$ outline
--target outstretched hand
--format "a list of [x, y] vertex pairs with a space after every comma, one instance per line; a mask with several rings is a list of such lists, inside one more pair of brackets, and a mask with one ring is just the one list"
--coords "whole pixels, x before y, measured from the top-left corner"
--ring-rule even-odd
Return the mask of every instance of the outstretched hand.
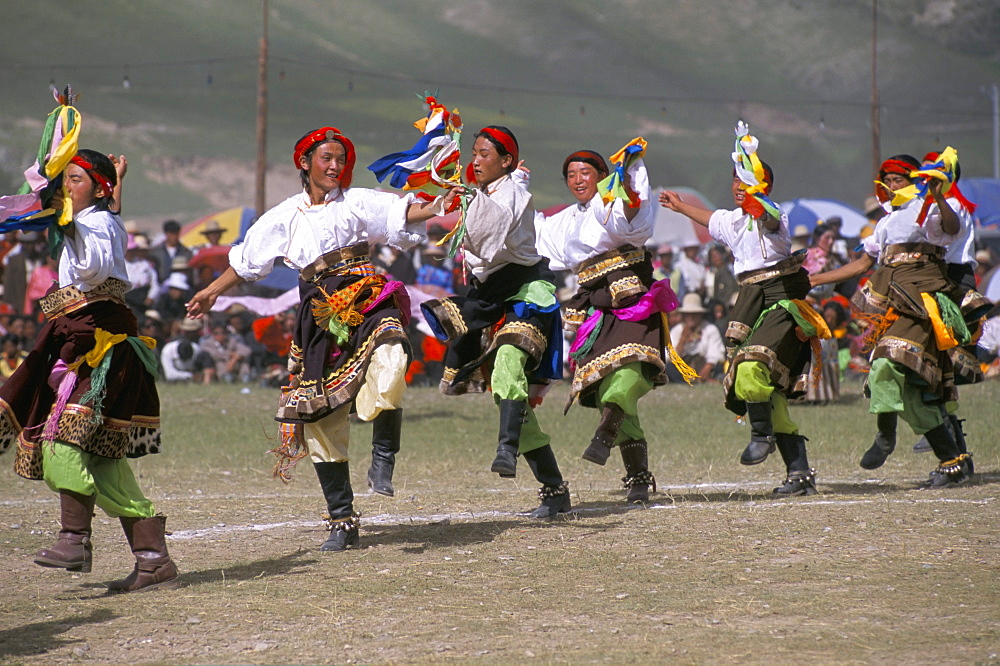
[[661, 206], [680, 213], [680, 207], [683, 203], [678, 193], [664, 189], [659, 195], [658, 199]]
[[184, 304], [187, 310], [187, 317], [196, 320], [203, 318], [213, 307], [218, 297], [216, 293], [212, 293], [207, 289], [203, 289], [194, 295], [190, 301]]

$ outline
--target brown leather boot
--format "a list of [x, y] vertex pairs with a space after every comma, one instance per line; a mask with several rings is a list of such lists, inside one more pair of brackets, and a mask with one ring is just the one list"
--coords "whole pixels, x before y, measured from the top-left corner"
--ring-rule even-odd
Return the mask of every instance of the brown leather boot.
[[[138, 561], [132, 571], [126, 578], [113, 581], [108, 585], [109, 591], [114, 592], [125, 592], [135, 581], [138, 575]], [[130, 550], [134, 552], [134, 524], [141, 519], [135, 518], [120, 517], [119, 519], [124, 533], [126, 537]]]
[[62, 568], [75, 572], [90, 572], [92, 567], [91, 525], [96, 495], [86, 496], [70, 491], [60, 491], [61, 513], [61, 529], [56, 543], [51, 548], [39, 550], [34, 559], [35, 563], [43, 567]]
[[122, 523], [128, 539], [126, 520], [131, 521], [132, 536], [131, 543], [132, 551], [136, 557], [136, 565], [133, 575], [109, 585], [109, 592], [124, 592], [145, 591], [153, 589], [172, 589], [179, 586], [178, 573], [175, 565], [169, 556], [165, 541], [165, 516], [159, 515], [149, 518], [135, 519], [123, 519]]

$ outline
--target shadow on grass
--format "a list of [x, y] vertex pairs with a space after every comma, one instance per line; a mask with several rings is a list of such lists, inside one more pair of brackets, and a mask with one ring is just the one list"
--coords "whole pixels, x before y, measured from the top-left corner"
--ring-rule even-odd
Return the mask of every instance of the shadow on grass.
[[[470, 546], [491, 542], [504, 533], [510, 530], [531, 530], [558, 527], [566, 527], [582, 516], [575, 505], [570, 513], [561, 515], [551, 520], [534, 520], [526, 516], [520, 520], [497, 520], [493, 519], [476, 522], [445, 522], [425, 524], [376, 526], [364, 529], [363, 539], [369, 544], [382, 546], [401, 545], [404, 553], [419, 554], [431, 549]], [[595, 524], [587, 523], [586, 530], [595, 530]]]
[[70, 632], [75, 628], [91, 624], [102, 624], [120, 616], [109, 609], [93, 609], [88, 615], [76, 615], [58, 619], [54, 619], [11, 628], [0, 631], [0, 662], [9, 663], [19, 657], [25, 657], [42, 654], [63, 648], [72, 644], [85, 642], [85, 638], [61, 638], [60, 634]]
[[[295, 571], [300, 567], [317, 563], [308, 550], [301, 550], [276, 558], [257, 560], [246, 563], [195, 571], [181, 571], [179, 579], [183, 587], [226, 581], [246, 581], [266, 577], [301, 574], [307, 571]], [[300, 559], [308, 555], [311, 559]]]

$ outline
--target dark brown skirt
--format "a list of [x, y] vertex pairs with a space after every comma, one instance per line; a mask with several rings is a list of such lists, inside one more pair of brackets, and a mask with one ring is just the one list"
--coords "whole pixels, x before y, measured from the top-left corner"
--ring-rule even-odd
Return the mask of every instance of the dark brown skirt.
[[[92, 303], [49, 321], [40, 332], [35, 346], [22, 364], [0, 389], [0, 453], [16, 443], [15, 471], [20, 475], [32, 479], [42, 479], [41, 434], [56, 402], [56, 387], [50, 386], [49, 379], [54, 366], [60, 359], [68, 364], [92, 350], [95, 343], [94, 332], [98, 327], [113, 334], [137, 335], [136, 318], [124, 303], [107, 300]], [[113, 346], [100, 415], [95, 421], [94, 404], [82, 404], [82, 398], [91, 388], [92, 369], [84, 362], [77, 371], [79, 377], [59, 420], [56, 440], [76, 446], [89, 453], [111, 458], [136, 457], [161, 451], [159, 401], [154, 380], [128, 341]]]
[[656, 386], [667, 383], [665, 355], [665, 332], [660, 312], [636, 322], [620, 320], [610, 310], [632, 306], [648, 291], [653, 282], [651, 255], [642, 249], [626, 246], [588, 260], [581, 268], [578, 292], [566, 303], [567, 328], [573, 331], [594, 312], [601, 312], [601, 327], [590, 351], [575, 360], [575, 368], [567, 409], [576, 401], [586, 407], [597, 408], [597, 392], [601, 381], [625, 365], [638, 362], [650, 381]]
[[561, 359], [554, 356], [553, 331], [558, 329], [561, 320], [557, 307], [550, 312], [541, 312], [534, 308], [523, 314], [516, 313], [516, 302], [507, 300], [516, 295], [523, 286], [534, 281], [554, 281], [545, 259], [531, 266], [508, 264], [482, 282], [473, 279], [472, 287], [466, 296], [431, 300], [420, 304], [425, 318], [438, 339], [448, 343], [440, 389], [446, 396], [486, 392], [488, 372], [486, 368], [499, 348], [508, 343], [527, 353], [529, 357], [525, 369], [529, 383], [546, 383], [561, 372]]
[[[330, 275], [309, 281], [299, 280], [300, 302], [289, 360], [289, 369], [292, 374], [290, 385], [283, 388], [275, 420], [287, 423], [315, 422], [354, 400], [365, 380], [365, 375], [375, 349], [382, 344], [397, 341], [403, 344], [408, 356], [412, 355], [411, 345], [405, 331], [405, 320], [396, 293], [379, 303], [372, 311], [367, 312], [359, 325], [350, 327], [348, 341], [339, 346], [330, 332], [319, 326], [312, 312], [312, 299], [325, 299], [320, 287], [329, 295], [343, 289], [365, 277], [357, 275]], [[365, 286], [357, 296], [361, 300], [367, 298], [372, 292]]]
[[770, 372], [772, 382], [776, 389], [790, 399], [805, 396], [808, 387], [811, 350], [808, 342], [800, 340], [796, 332], [796, 320], [783, 306], [770, 311], [755, 330], [754, 326], [762, 313], [782, 300], [804, 299], [810, 288], [808, 274], [803, 268], [791, 274], [771, 278], [755, 284], [745, 284], [741, 287], [726, 334], [726, 342], [732, 354], [729, 368], [723, 382], [727, 409], [739, 415], [746, 414], [745, 402], [736, 398], [734, 387], [738, 364], [747, 361], [762, 362]]

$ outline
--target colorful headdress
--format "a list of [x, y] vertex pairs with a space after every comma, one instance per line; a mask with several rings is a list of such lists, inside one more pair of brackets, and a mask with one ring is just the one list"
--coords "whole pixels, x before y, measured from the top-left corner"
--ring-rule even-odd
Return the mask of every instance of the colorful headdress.
[[880, 202], [888, 202], [894, 207], [898, 207], [918, 196], [918, 190], [916, 185], [912, 184], [896, 191], [890, 190], [883, 181], [886, 175], [891, 174], [900, 175], [909, 180], [913, 180], [912, 172], [920, 167], [916, 159], [908, 155], [898, 155], [884, 161], [881, 165], [879, 171], [879, 179], [875, 181], [875, 194]]
[[336, 141], [345, 147], [346, 154], [345, 166], [338, 179], [342, 189], [348, 189], [351, 185], [356, 157], [354, 144], [335, 127], [322, 127], [308, 133], [296, 142], [293, 153], [293, 160], [295, 167], [301, 169], [300, 158], [316, 145], [330, 141]]
[[581, 150], [573, 153], [564, 160], [562, 171], [563, 178], [566, 179], [569, 165], [574, 162], [580, 162], [588, 164], [594, 167], [598, 172], [606, 175], [610, 173], [609, 169], [605, 160], [599, 153], [589, 150]]
[[597, 189], [605, 205], [616, 199], [622, 199], [633, 209], [640, 205], [639, 195], [626, 184], [626, 173], [632, 175], [638, 167], [637, 163], [644, 156], [648, 143], [640, 136], [631, 141], [614, 154], [610, 159], [614, 167], [608, 176], [598, 183]]
[[766, 214], [778, 220], [781, 216], [780, 208], [766, 195], [770, 185], [763, 164], [757, 155], [759, 141], [750, 134], [748, 125], [740, 119], [735, 129], [736, 138], [734, 151], [732, 155], [736, 173], [741, 182], [741, 187], [746, 193], [741, 206], [744, 212], [748, 214], [755, 220]]
[[[0, 197], [0, 233], [16, 230], [40, 231], [57, 219], [56, 211], [45, 205], [62, 185], [61, 175], [77, 152], [82, 119], [73, 105], [76, 99], [71, 87], [67, 86], [63, 93], [54, 94], [59, 106], [49, 114], [42, 135], [36, 160], [24, 173], [25, 181], [16, 195]], [[67, 203], [58, 219], [60, 225], [68, 224], [72, 219], [73, 210]]]
[[942, 181], [942, 193], [957, 200], [970, 214], [975, 212], [977, 205], [968, 200], [960, 190], [958, 184], [960, 170], [957, 151], [949, 146], [942, 153], [932, 152], [927, 154], [924, 158], [924, 165], [910, 174], [910, 178], [923, 178], [928, 179], [917, 184], [918, 192], [920, 197], [926, 197], [929, 190], [929, 178], [935, 178]]
[[459, 166], [462, 122], [457, 109], [450, 112], [431, 95], [427, 94], [423, 99], [429, 107], [427, 115], [414, 123], [415, 127], [422, 132], [422, 136], [412, 148], [384, 156], [367, 167], [381, 183], [388, 177], [390, 186], [407, 190], [416, 190], [419, 198], [429, 200], [442, 190], [461, 184]]

